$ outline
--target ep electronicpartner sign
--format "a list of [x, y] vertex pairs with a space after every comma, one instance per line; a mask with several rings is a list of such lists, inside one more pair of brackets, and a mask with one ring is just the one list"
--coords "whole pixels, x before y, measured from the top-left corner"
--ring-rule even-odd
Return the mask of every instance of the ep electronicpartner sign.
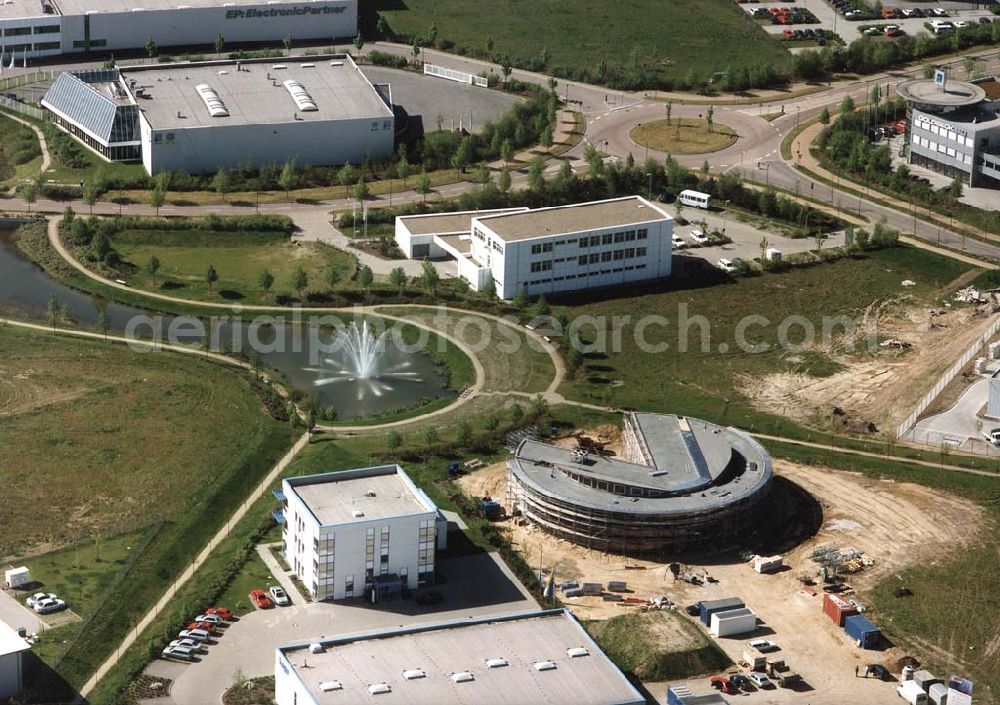
[[253, 9], [241, 10], [229, 9], [226, 13], [226, 19], [253, 19], [271, 17], [282, 17], [307, 15], [340, 14], [345, 11], [345, 5], [325, 6], [318, 7], [304, 6], [284, 8], [271, 8], [264, 10]]

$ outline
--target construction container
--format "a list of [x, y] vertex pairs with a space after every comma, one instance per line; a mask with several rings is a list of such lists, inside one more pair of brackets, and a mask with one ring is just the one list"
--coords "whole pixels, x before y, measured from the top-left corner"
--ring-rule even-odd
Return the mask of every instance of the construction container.
[[911, 705], [926, 705], [928, 702], [928, 696], [920, 686], [914, 681], [904, 681], [897, 689], [897, 694]]
[[732, 597], [708, 601], [702, 601], [700, 604], [700, 618], [702, 623], [707, 626], [710, 626], [710, 619], [712, 614], [716, 612], [738, 609], [745, 607], [745, 603], [739, 598]]
[[743, 607], [738, 609], [713, 612], [710, 619], [710, 632], [717, 637], [725, 637], [749, 633], [755, 631], [757, 627], [756, 615], [751, 609]]
[[989, 358], [995, 360], [1000, 359], [1000, 342], [993, 342], [988, 345], [989, 354]]
[[916, 669], [912, 666], [908, 665], [902, 668], [901, 675], [901, 681], [908, 681], [913, 679], [913, 676]]
[[751, 671], [764, 671], [766, 668], [766, 656], [755, 649], [748, 649], [743, 651], [743, 660], [748, 664]]
[[936, 705], [946, 705], [948, 696], [948, 688], [942, 683], [936, 683], [931, 685], [928, 693], [930, 702]]
[[609, 581], [607, 589], [612, 592], [623, 592], [627, 591], [627, 581]]
[[775, 572], [783, 567], [783, 559], [781, 555], [767, 557], [758, 555], [754, 556], [753, 565], [754, 571], [760, 574]]
[[847, 617], [858, 614], [857, 607], [841, 598], [835, 595], [828, 593], [824, 593], [823, 609], [824, 613], [839, 627], [843, 627]]
[[31, 582], [30, 571], [27, 567], [22, 566], [5, 571], [5, 580], [6, 586], [10, 589], [15, 589], [23, 587]]
[[983, 357], [977, 357], [974, 363], [974, 372], [978, 374], [984, 374], [987, 370], [987, 358]]
[[913, 682], [917, 684], [925, 693], [929, 692], [931, 686], [937, 683], [942, 683], [942, 680], [926, 670], [919, 670], [914, 672], [913, 677]]
[[860, 648], [867, 649], [874, 648], [877, 644], [881, 636], [880, 631], [877, 627], [864, 617], [857, 614], [845, 617], [844, 624], [844, 629], [847, 634]]
[[601, 595], [603, 592], [603, 583], [594, 583], [586, 582], [581, 585], [581, 589], [584, 595]]

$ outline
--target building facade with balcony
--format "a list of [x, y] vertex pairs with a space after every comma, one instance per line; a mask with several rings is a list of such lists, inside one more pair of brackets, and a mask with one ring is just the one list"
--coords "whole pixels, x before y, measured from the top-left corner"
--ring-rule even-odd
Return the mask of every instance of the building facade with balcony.
[[406, 588], [410, 590], [434, 583], [435, 551], [446, 546], [447, 523], [435, 505], [397, 464], [283, 479], [281, 490], [275, 492], [283, 507], [274, 516], [283, 526], [283, 551], [286, 561], [315, 600], [337, 600], [354, 597], [390, 599]]

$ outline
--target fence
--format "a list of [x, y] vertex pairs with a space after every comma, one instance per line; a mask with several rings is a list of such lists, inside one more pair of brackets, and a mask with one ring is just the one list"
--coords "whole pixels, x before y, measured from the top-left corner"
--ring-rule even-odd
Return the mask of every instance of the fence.
[[[52, 80], [54, 72], [47, 70], [19, 74], [6, 78], [0, 78], [0, 91], [6, 91], [32, 84]], [[0, 95], [0, 108], [42, 121], [50, 119], [49, 113], [45, 110], [36, 106], [16, 100], [6, 95]]]
[[983, 348], [997, 333], [1000, 328], [1000, 317], [997, 317], [980, 337], [961, 357], [957, 362], [942, 375], [934, 386], [918, 403], [914, 410], [900, 425], [897, 430], [897, 438], [902, 439], [909, 434], [921, 415], [940, 394], [944, 389], [961, 371], [967, 364], [980, 354]]
[[423, 70], [424, 74], [438, 77], [453, 81], [481, 87], [488, 87], [488, 79], [468, 73], [461, 72], [430, 64], [424, 63]]

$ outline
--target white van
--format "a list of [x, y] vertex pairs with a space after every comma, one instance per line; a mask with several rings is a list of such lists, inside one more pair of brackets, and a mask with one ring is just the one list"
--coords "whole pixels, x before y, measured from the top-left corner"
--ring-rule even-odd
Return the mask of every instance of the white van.
[[950, 21], [942, 20], [932, 20], [931, 25], [932, 29], [935, 34], [939, 34], [949, 32], [954, 30], [954, 25]]
[[711, 195], [691, 190], [683, 190], [678, 195], [678, 201], [684, 205], [705, 209], [709, 209], [711, 204]]

